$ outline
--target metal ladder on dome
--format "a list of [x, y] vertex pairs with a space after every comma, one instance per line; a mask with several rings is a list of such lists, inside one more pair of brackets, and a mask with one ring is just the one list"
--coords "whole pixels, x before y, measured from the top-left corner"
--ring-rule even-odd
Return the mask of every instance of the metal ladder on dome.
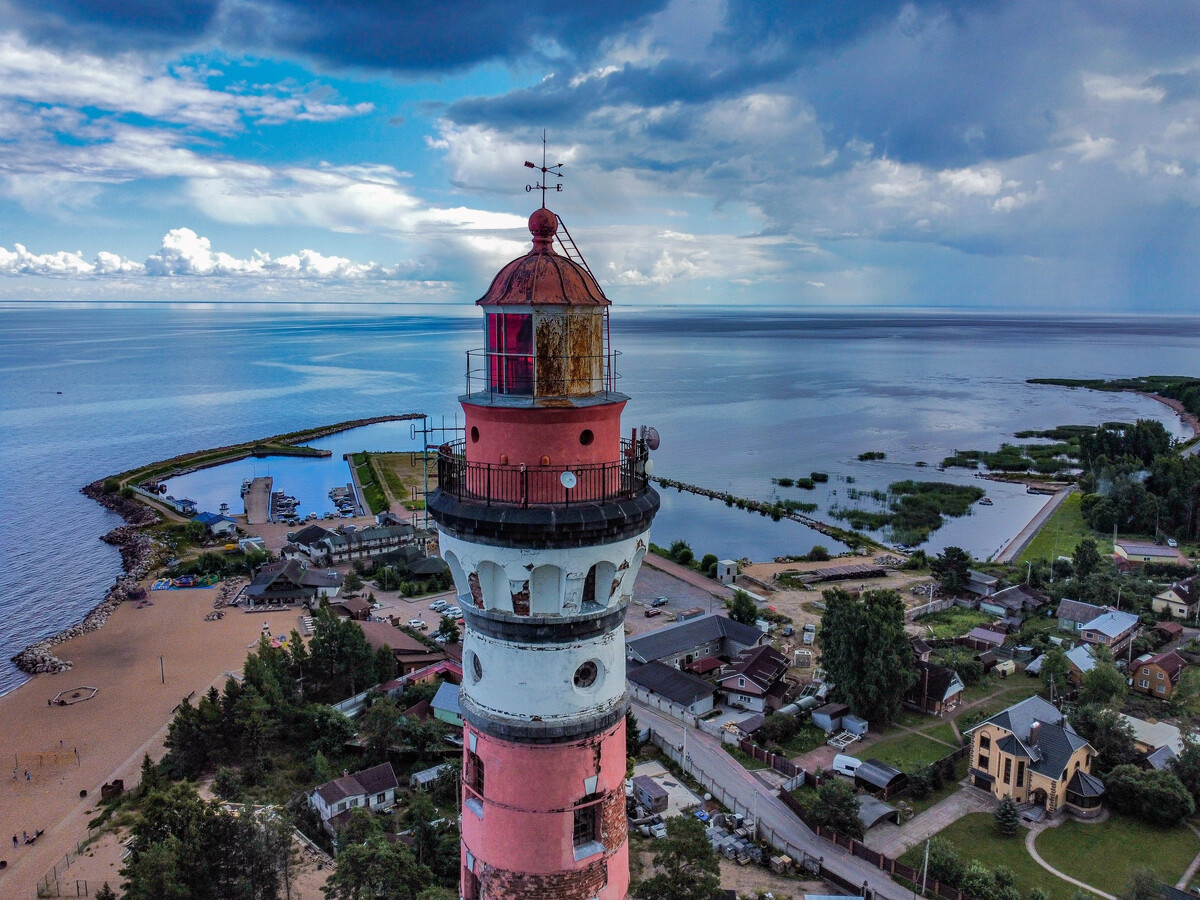
[[580, 265], [595, 279], [594, 275], [572, 238], [562, 218], [556, 214], [559, 228], [556, 233], [557, 240], [563, 251], [563, 255]]

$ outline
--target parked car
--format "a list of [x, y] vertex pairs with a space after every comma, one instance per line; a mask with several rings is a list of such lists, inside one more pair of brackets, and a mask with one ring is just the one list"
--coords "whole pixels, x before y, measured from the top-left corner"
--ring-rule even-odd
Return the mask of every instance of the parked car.
[[416, 618], [408, 620], [408, 627], [418, 630], [423, 630], [428, 628], [428, 625], [421, 619]]
[[448, 608], [450, 604], [445, 600], [439, 599], [430, 604], [430, 609], [434, 611], [441, 612]]
[[782, 634], [785, 637], [790, 637], [794, 635], [795, 631], [794, 627], [789, 624], [783, 629]]
[[667, 605], [669, 601], [667, 597], [661, 596], [651, 601], [650, 606], [654, 608], [661, 607]]
[[662, 615], [662, 610], [655, 608], [647, 608], [644, 612], [644, 617], [653, 617], [657, 616]]
[[1177, 540], [1173, 538], [1168, 538], [1167, 543], [1168, 547], [1173, 548], [1177, 548], [1178, 544]]
[[460, 607], [456, 606], [452, 606], [442, 610], [442, 615], [449, 616], [449, 617], [458, 618], [462, 616], [462, 611]]
[[857, 770], [861, 765], [861, 760], [855, 757], [843, 754], [837, 754], [834, 758], [832, 767], [835, 772], [853, 778]]

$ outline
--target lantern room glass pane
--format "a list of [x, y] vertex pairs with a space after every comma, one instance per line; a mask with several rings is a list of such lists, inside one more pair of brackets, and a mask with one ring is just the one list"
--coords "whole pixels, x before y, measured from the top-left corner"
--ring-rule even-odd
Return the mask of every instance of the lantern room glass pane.
[[489, 367], [489, 387], [494, 391], [507, 394], [533, 395], [533, 318], [531, 314], [500, 313], [487, 315], [487, 344]]

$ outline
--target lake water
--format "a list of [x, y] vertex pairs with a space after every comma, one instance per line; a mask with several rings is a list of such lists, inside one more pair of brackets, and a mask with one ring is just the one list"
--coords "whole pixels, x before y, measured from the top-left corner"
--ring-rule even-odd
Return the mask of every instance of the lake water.
[[[859, 489], [883, 488], [896, 479], [927, 477], [984, 485], [996, 504], [949, 523], [927, 545], [931, 550], [956, 543], [985, 558], [1010, 539], [1044, 501], [1015, 487], [974, 480], [969, 473], [916, 468], [918, 459], [934, 464], [957, 448], [993, 448], [1020, 429], [1153, 417], [1181, 436], [1180, 424], [1164, 406], [1145, 398], [1026, 385], [1035, 376], [1097, 377], [1200, 372], [1200, 319], [1114, 317], [1084, 320], [935, 314], [806, 314], [765, 311], [613, 310], [613, 345], [621, 351], [619, 388], [630, 396], [625, 425], [654, 424], [663, 436], [655, 474], [751, 497], [783, 496], [828, 505], [845, 500], [848, 476]], [[448, 317], [430, 308], [216, 304], [86, 305], [0, 303], [0, 503], [0, 541], [7, 564], [0, 582], [0, 694], [24, 680], [6, 659], [23, 646], [79, 620], [121, 571], [117, 552], [96, 539], [121, 521], [78, 493], [78, 487], [103, 476], [185, 452], [360, 417], [420, 411], [453, 425], [465, 379], [465, 351], [482, 344], [477, 312], [468, 305]], [[343, 451], [415, 449], [409, 422], [366, 427], [314, 442], [333, 451], [333, 458], [249, 460], [175, 479], [170, 493], [193, 497], [214, 511], [223, 499], [239, 512], [242, 477], [268, 473], [306, 508], [324, 510], [328, 488], [348, 481]], [[652, 535], [660, 545], [682, 537], [700, 554], [764, 559], [834, 543], [796, 523], [778, 522], [668, 489]], [[805, 475], [824, 470], [831, 479], [812, 492], [772, 486], [772, 477]], [[859, 452], [885, 451], [884, 462], [858, 462]]]

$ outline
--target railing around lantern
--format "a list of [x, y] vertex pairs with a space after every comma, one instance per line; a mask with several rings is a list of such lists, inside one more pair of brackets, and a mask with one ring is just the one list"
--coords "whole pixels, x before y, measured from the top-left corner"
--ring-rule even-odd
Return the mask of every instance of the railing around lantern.
[[575, 397], [615, 390], [615, 382], [620, 377], [616, 370], [616, 358], [621, 351], [610, 350], [601, 355], [560, 357], [556, 356], [540, 356], [535, 353], [518, 353], [495, 351], [479, 348], [467, 352], [467, 395], [486, 393], [490, 395], [535, 396], [543, 398]]
[[[646, 490], [649, 480], [644, 468], [648, 455], [643, 442], [624, 439], [622, 443], [622, 459], [613, 462], [573, 466], [536, 466], [508, 465], [468, 462], [465, 455], [465, 442], [461, 440], [444, 445], [439, 449], [438, 472], [440, 490], [461, 500], [489, 505], [528, 507], [567, 507], [578, 504], [631, 498]], [[563, 484], [563, 472], [574, 474], [574, 486], [569, 488]]]

